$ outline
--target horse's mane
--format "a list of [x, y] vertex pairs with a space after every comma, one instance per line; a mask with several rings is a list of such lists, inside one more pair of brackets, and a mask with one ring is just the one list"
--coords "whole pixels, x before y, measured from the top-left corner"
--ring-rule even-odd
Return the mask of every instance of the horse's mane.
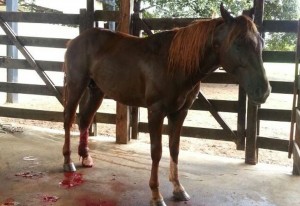
[[[216, 19], [206, 20], [199, 20], [194, 22], [186, 27], [181, 28], [177, 30], [175, 35], [173, 39], [169, 50], [168, 65], [168, 72], [172, 74], [177, 70], [181, 70], [185, 75], [191, 74], [195, 71], [199, 69], [199, 65], [203, 58], [206, 45], [210, 43], [212, 45], [213, 37], [213, 33], [216, 27], [225, 21], [221, 17]], [[240, 16], [234, 19], [237, 23], [234, 23], [226, 39], [225, 44], [228, 49], [233, 41], [233, 40], [246, 34], [248, 30], [258, 32], [253, 22], [248, 18], [244, 16]]]

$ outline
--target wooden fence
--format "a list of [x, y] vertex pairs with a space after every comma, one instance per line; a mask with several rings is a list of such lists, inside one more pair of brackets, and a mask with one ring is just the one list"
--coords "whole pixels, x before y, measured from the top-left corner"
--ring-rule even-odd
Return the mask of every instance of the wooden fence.
[[[218, 118], [218, 112], [237, 113], [237, 127], [232, 132], [227, 129], [216, 129], [193, 127], [184, 127], [182, 131], [182, 136], [195, 137], [204, 137], [210, 139], [214, 139], [232, 141], [232, 135], [234, 134], [238, 140], [238, 149], [244, 149], [246, 132], [246, 112], [247, 102], [245, 92], [240, 88], [237, 94], [238, 100], [207, 100], [200, 95], [191, 108], [193, 110], [203, 110], [210, 111], [213, 116]], [[61, 14], [39, 13], [0, 12], [0, 17], [7, 22], [23, 22], [53, 24], [79, 25], [79, 30], [82, 31], [93, 26], [93, 21], [117, 21], [119, 17], [118, 12], [98, 11], [93, 12], [93, 8], [87, 8], [87, 10], [82, 9], [79, 14]], [[63, 122], [63, 117], [62, 112], [58, 112], [18, 108], [9, 108], [4, 106], [0, 106], [0, 116], [5, 117]], [[185, 26], [195, 19], [147, 19], [139, 20], [137, 15], [133, 15], [133, 33], [137, 33], [141, 30], [164, 30], [176, 27]], [[0, 92], [29, 94], [46, 95], [52, 95], [51, 91], [47, 89], [46, 85], [33, 85], [4, 82], [0, 82]], [[25, 46], [51, 47], [54, 48], [65, 48], [68, 39], [29, 37], [18, 36], [19, 41]], [[258, 124], [260, 120], [286, 122], [290, 122], [291, 118], [291, 110], [271, 109], [258, 108]], [[297, 21], [262, 21], [262, 32], [297, 32]], [[288, 151], [288, 140], [274, 137], [268, 137], [258, 136], [257, 143], [259, 148], [283, 151]], [[263, 51], [263, 58], [264, 62], [295, 63], [295, 52]], [[0, 67], [9, 69], [14, 68], [33, 70], [32, 66], [25, 60], [2, 57], [0, 60]], [[237, 84], [230, 76], [225, 73], [216, 72], [211, 75], [203, 81], [203, 83], [220, 84]], [[293, 94], [293, 82], [271, 81], [272, 93], [287, 94]], [[35, 61], [44, 71], [52, 71], [61, 72], [62, 62], [42, 61]], [[138, 132], [148, 132], [147, 123], [138, 122], [136, 116], [137, 112], [133, 109], [135, 119], [132, 123], [133, 128], [132, 136], [136, 137]], [[96, 113], [95, 121], [99, 123], [115, 124], [116, 114]], [[0, 35], [0, 44], [11, 45], [12, 43], [6, 35]], [[63, 88], [56, 86], [57, 90], [61, 92]], [[166, 125], [164, 125], [164, 133], [166, 134]], [[217, 120], [221, 125], [223, 120]]]

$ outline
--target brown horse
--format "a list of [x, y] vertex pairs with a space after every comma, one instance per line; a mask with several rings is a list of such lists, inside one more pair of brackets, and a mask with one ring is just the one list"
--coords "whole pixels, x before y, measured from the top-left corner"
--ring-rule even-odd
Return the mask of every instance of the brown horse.
[[252, 101], [257, 104], [264, 103], [270, 92], [270, 87], [264, 71], [262, 59], [262, 40], [252, 20], [245, 16], [232, 17], [221, 5], [221, 18], [203, 21], [197, 21], [186, 27], [158, 33], [146, 38], [139, 38], [126, 34], [100, 29], [93, 29], [87, 30], [69, 43], [65, 56], [65, 103], [64, 117], [65, 139], [63, 150], [65, 171], [76, 171], [70, 156], [70, 128], [75, 117], [76, 109], [83, 94], [88, 87], [89, 94], [84, 108], [80, 113], [79, 127], [80, 131], [80, 140], [78, 152], [82, 159], [82, 165], [89, 168], [94, 164], [88, 152], [88, 129], [92, 120], [104, 97], [106, 95], [126, 105], [148, 108], [148, 119], [151, 144], [152, 169], [149, 183], [152, 193], [151, 205], [165, 205], [163, 198], [159, 190], [158, 170], [162, 152], [162, 127], [164, 118], [167, 117], [169, 125], [170, 173], [169, 179], [174, 185], [174, 197], [179, 200], [184, 201], [190, 198], [181, 184], [178, 175], [178, 158], [181, 127], [189, 109], [197, 96], [201, 79], [221, 66], [236, 78], [245, 90]]

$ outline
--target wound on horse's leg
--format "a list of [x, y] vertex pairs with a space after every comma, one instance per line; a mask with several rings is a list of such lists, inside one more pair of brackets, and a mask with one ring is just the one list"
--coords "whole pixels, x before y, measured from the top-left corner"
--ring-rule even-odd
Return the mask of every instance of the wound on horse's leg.
[[88, 156], [88, 139], [89, 133], [88, 129], [80, 129], [80, 139], [79, 143], [78, 152], [79, 155], [84, 158]]
[[87, 167], [92, 167], [93, 165], [93, 161], [91, 157], [88, 152], [88, 142], [89, 132], [88, 128], [84, 128], [86, 129], [80, 129], [80, 140], [78, 149], [78, 153], [81, 158], [82, 156], [82, 166]]

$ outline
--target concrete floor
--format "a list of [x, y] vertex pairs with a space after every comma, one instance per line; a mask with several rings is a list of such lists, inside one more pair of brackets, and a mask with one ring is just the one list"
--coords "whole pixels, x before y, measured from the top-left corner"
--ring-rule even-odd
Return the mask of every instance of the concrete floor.
[[[63, 138], [62, 134], [26, 128], [23, 133], [7, 134], [0, 134], [0, 205], [45, 206], [51, 205], [58, 206], [138, 206], [149, 205], [150, 193], [148, 186], [148, 181], [150, 173], [150, 164], [149, 145], [133, 141], [127, 145], [115, 145], [111, 138], [101, 137], [91, 141], [90, 148], [96, 165], [92, 168], [86, 169], [78, 167], [77, 173], [82, 175], [83, 182], [78, 182], [79, 185], [66, 189], [59, 184], [66, 178], [62, 170], [63, 159], [61, 153]], [[223, 158], [183, 151], [180, 155], [180, 177], [182, 183], [191, 197], [191, 201], [183, 202], [175, 202], [172, 198], [172, 188], [168, 180], [168, 169], [169, 161], [167, 147], [164, 151], [160, 172], [161, 190], [164, 196], [166, 204], [170, 206], [188, 205], [199, 206], [273, 206], [300, 205], [300, 177], [292, 176], [291, 172], [292, 168], [287, 168], [273, 165], [259, 164], [255, 166], [245, 165], [242, 160]], [[78, 157], [76, 151], [78, 139], [73, 137], [73, 160], [79, 165]]]

